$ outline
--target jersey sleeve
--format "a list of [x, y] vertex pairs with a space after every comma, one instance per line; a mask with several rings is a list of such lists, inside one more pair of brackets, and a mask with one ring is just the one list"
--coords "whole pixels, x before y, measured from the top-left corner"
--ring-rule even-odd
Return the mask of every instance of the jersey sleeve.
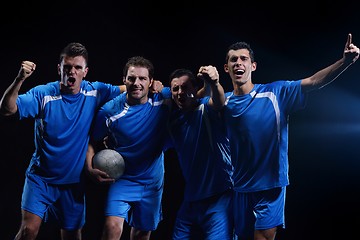
[[102, 105], [119, 95], [120, 95], [120, 87], [115, 85], [109, 84], [108, 83], [96, 82], [97, 86], [97, 90], [99, 91], [99, 104]]
[[37, 117], [40, 113], [42, 104], [46, 104], [43, 101], [43, 91], [40, 90], [44, 87], [42, 86], [38, 86], [31, 89], [25, 93], [18, 96], [17, 100], [16, 101], [18, 108], [19, 117], [20, 119], [32, 117], [33, 118]]

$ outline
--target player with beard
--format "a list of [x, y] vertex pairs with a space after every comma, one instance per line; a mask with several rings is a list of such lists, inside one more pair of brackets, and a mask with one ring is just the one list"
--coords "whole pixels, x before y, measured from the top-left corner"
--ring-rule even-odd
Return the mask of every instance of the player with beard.
[[[130, 239], [150, 239], [151, 232], [156, 229], [162, 218], [161, 202], [164, 184], [164, 156], [163, 147], [167, 134], [166, 124], [170, 115], [171, 93], [163, 94], [164, 90], [159, 93], [148, 92], [154, 83], [154, 66], [149, 60], [141, 56], [130, 57], [123, 70], [123, 81], [126, 86], [126, 91], [105, 104], [99, 111], [95, 117], [88, 151], [86, 168], [88, 173], [96, 182], [103, 183], [108, 182], [112, 183], [109, 187], [105, 204], [105, 221], [102, 238], [103, 240], [120, 239], [123, 233], [124, 220], [131, 226]], [[111, 179], [105, 172], [93, 168], [92, 162], [94, 154], [102, 144], [104, 139], [108, 148], [117, 150], [123, 157], [125, 162], [125, 171], [119, 179]]]

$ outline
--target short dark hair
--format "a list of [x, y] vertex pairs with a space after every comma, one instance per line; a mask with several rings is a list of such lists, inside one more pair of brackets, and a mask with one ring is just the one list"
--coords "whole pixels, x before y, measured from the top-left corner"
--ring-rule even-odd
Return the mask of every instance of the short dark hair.
[[71, 42], [73, 43], [70, 43], [61, 51], [60, 56], [59, 62], [60, 64], [63, 60], [65, 56], [72, 57], [82, 56], [85, 60], [87, 66], [88, 64], [88, 52], [84, 45], [80, 44], [82, 43], [75, 42]]
[[228, 54], [230, 50], [232, 50], [247, 49], [249, 51], [251, 62], [255, 62], [255, 56], [254, 52], [249, 44], [245, 42], [241, 41], [242, 42], [238, 42], [231, 44], [228, 48], [228, 50], [226, 54], [225, 62], [228, 62], [229, 58], [229, 56]]
[[141, 56], [135, 56], [130, 58], [129, 58], [123, 69], [123, 77], [126, 77], [129, 67], [132, 66], [144, 67], [148, 69], [150, 79], [153, 79], [154, 75], [154, 67], [151, 61]]
[[187, 76], [195, 88], [196, 87], [202, 87], [203, 83], [203, 81], [198, 80], [194, 73], [191, 70], [183, 68], [180, 68], [175, 70], [170, 74], [169, 78], [169, 82], [171, 86], [171, 83], [174, 78], [178, 78], [183, 76]]

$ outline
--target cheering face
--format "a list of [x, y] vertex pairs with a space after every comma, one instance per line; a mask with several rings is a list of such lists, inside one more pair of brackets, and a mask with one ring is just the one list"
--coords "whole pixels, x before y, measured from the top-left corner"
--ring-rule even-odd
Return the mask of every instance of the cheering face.
[[174, 101], [180, 109], [187, 110], [189, 110], [193, 108], [197, 102], [195, 97], [196, 93], [196, 89], [191, 82], [191, 80], [187, 77], [189, 76], [180, 76], [182, 77], [172, 79], [171, 84], [171, 89], [172, 97]]
[[250, 55], [248, 50], [246, 49], [239, 49], [237, 50], [230, 50], [228, 53], [229, 58], [227, 63], [225, 64], [224, 68], [225, 72], [229, 73], [230, 76], [234, 84], [235, 83], [241, 85], [251, 81], [251, 73], [256, 70], [256, 63], [251, 61]]
[[81, 83], [83, 79], [84, 78], [85, 78], [88, 71], [88, 67], [86, 66], [86, 62], [84, 58], [81, 56], [71, 57], [67, 57], [65, 56], [62, 62], [58, 66], [58, 72], [60, 76], [61, 80], [61, 90], [67, 93], [73, 94], [77, 94], [80, 90]]
[[149, 89], [151, 86], [153, 80], [149, 78], [149, 73], [148, 69], [144, 67], [134, 66], [130, 66], [128, 70], [127, 75], [124, 79], [124, 84], [126, 85], [127, 93], [127, 98], [128, 102], [130, 105], [139, 104], [143, 104], [147, 102], [148, 98]]

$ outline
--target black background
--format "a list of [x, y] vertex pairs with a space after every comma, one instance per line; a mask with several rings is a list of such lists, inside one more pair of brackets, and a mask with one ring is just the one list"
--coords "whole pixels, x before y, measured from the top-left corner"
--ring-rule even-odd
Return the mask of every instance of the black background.
[[[15, 1], [1, 8], [0, 24], [1, 28], [0, 61], [1, 94], [16, 76], [22, 60], [34, 61], [37, 65], [36, 71], [24, 84], [21, 91], [25, 91], [36, 85], [56, 80], [59, 53], [66, 44], [75, 40], [83, 43], [89, 51], [89, 72], [86, 80], [120, 84], [123, 65], [132, 55], [142, 55], [150, 59], [155, 65], [155, 77], [167, 85], [168, 76], [174, 68], [185, 67], [196, 71], [200, 66], [211, 64], [218, 68], [225, 91], [231, 91], [231, 81], [223, 70], [227, 46], [236, 41], [248, 41], [255, 52], [258, 68], [253, 74], [253, 81], [259, 83], [282, 79], [298, 79], [309, 76], [318, 70], [333, 63], [341, 57], [348, 33], [353, 33], [353, 43], [360, 47], [360, 17], [357, 4], [350, 1], [327, 2], [313, 1], [309, 2], [299, 1], [284, 3], [273, 1], [214, 1], [210, 2], [188, 1], [147, 2], [97, 1], [74, 0], [52, 2]], [[335, 239], [356, 238], [360, 219], [359, 195], [360, 145], [359, 83], [360, 67], [358, 62], [346, 71], [339, 79], [322, 89], [311, 94], [306, 108], [290, 117], [289, 136], [290, 185], [287, 189], [286, 218], [286, 229], [278, 233], [277, 240], [318, 239]], [[33, 150], [33, 124], [31, 120], [18, 121], [14, 119], [1, 117], [1, 179], [0, 216], [3, 222], [0, 228], [0, 239], [12, 239], [20, 224], [20, 203], [25, 171]], [[183, 182], [175, 154], [169, 151], [166, 155], [166, 179], [163, 202], [164, 218], [156, 231], [152, 233], [152, 239], [169, 239], [176, 210], [181, 202]], [[99, 240], [102, 226], [102, 204], [105, 187], [88, 182], [88, 213], [83, 235], [86, 240]], [[47, 223], [41, 230], [39, 239], [59, 239], [56, 227]], [[126, 232], [121, 239], [129, 239]]]

